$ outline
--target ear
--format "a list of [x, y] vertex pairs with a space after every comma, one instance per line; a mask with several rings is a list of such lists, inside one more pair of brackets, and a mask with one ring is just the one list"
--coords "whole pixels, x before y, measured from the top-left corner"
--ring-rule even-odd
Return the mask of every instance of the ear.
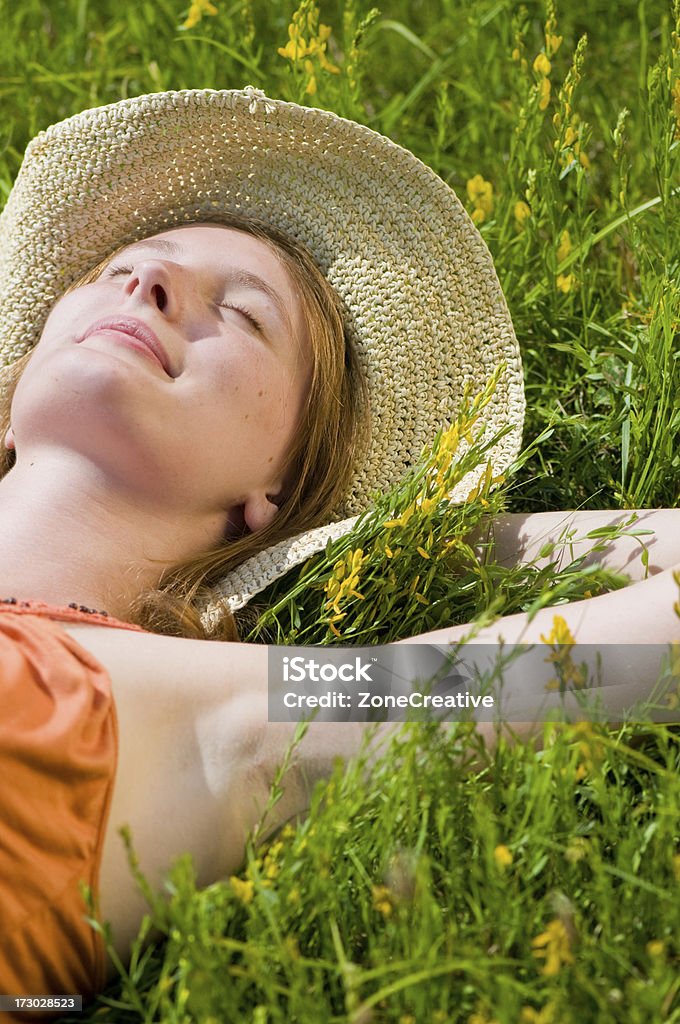
[[279, 511], [279, 506], [276, 502], [278, 495], [266, 494], [251, 495], [242, 506], [242, 512], [244, 523], [248, 530], [253, 533], [258, 532], [273, 522]]
[[14, 437], [13, 428], [10, 426], [6, 433], [4, 440], [4, 445], [5, 449], [10, 450], [15, 450], [16, 446]]

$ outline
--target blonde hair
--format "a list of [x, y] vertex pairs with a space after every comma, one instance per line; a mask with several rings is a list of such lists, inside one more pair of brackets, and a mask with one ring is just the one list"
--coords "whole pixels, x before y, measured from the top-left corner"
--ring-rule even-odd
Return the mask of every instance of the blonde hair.
[[[129, 610], [128, 619], [151, 631], [171, 635], [216, 639], [238, 639], [238, 627], [227, 606], [209, 631], [202, 625], [199, 610], [208, 588], [254, 554], [286, 538], [327, 522], [347, 491], [359, 445], [369, 422], [367, 390], [355, 348], [345, 330], [342, 303], [303, 245], [268, 225], [237, 215], [220, 216], [215, 223], [251, 234], [269, 246], [285, 267], [298, 291], [312, 352], [311, 380], [298, 431], [283, 466], [287, 483], [278, 512], [272, 523], [258, 532], [245, 535], [166, 570], [157, 588], [137, 596]], [[15, 388], [32, 353], [27, 353], [4, 371], [0, 403], [0, 439], [9, 428], [11, 403]], [[68, 289], [76, 288], [96, 280], [115, 252]], [[10, 470], [15, 460], [14, 451], [0, 451], [0, 477]]]

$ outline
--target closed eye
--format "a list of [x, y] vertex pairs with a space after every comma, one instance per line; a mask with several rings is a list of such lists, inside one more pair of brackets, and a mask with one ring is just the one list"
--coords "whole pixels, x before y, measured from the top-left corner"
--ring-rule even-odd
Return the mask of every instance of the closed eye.
[[[233, 310], [245, 318], [258, 332], [262, 332], [262, 325], [254, 315], [247, 309], [232, 302], [219, 302], [215, 304], [222, 308]], [[110, 265], [106, 271], [106, 276], [111, 277], [122, 275], [128, 275], [132, 273], [132, 268], [124, 265]]]
[[233, 310], [241, 315], [250, 322], [253, 327], [259, 332], [261, 332], [262, 328], [261, 324], [253, 315], [250, 311], [245, 308], [230, 302], [218, 302], [217, 305], [222, 308]]

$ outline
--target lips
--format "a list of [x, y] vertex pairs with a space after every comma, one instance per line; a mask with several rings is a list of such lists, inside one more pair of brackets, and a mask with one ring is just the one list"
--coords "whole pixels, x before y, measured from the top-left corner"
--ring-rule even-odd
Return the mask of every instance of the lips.
[[175, 377], [168, 354], [155, 333], [148, 326], [138, 319], [130, 317], [108, 317], [97, 321], [90, 326], [79, 340], [81, 342], [92, 335], [106, 331], [111, 331], [124, 334], [142, 344], [159, 364], [168, 376]]

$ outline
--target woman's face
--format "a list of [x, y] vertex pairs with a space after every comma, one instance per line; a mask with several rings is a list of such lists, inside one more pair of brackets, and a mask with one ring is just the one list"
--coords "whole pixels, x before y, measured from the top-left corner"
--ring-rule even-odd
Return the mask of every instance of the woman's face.
[[39, 444], [74, 446], [101, 467], [123, 476], [125, 485], [147, 495], [183, 509], [229, 512], [232, 528], [260, 529], [277, 513], [274, 498], [284, 485], [283, 462], [295, 435], [309, 381], [311, 357], [301, 301], [287, 271], [267, 243], [240, 231], [216, 225], [199, 224], [168, 230], [127, 247], [111, 260], [96, 282], [78, 287], [55, 304], [34, 354], [17, 387], [12, 408], [12, 421], [18, 461]]

